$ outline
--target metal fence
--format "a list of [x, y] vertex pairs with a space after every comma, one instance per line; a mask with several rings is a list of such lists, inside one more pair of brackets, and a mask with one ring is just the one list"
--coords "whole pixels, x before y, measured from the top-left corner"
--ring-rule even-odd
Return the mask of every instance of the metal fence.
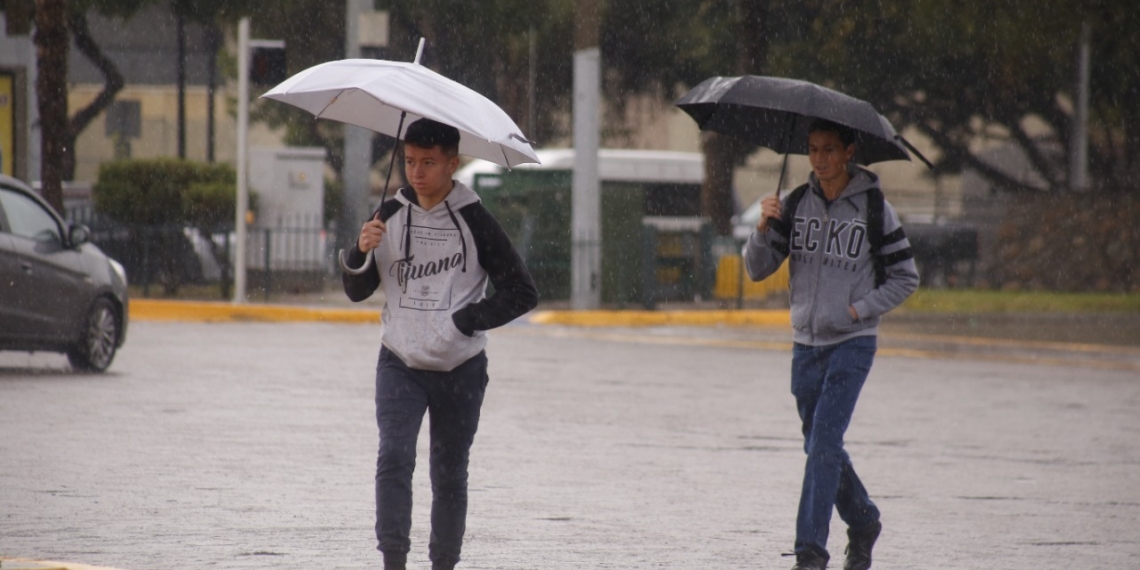
[[[210, 227], [177, 224], [127, 225], [102, 216], [89, 205], [67, 207], [66, 217], [69, 221], [86, 225], [91, 229], [91, 241], [126, 268], [130, 282], [140, 288], [143, 297], [158, 293], [165, 296], [175, 295], [186, 286], [217, 287], [219, 299], [232, 298], [235, 239], [234, 224], [226, 224]], [[314, 291], [323, 288], [328, 279], [336, 275], [334, 231], [326, 228], [318, 217], [297, 215], [261, 221], [247, 229], [247, 284], [250, 297], [259, 293], [266, 299], [272, 293]]]

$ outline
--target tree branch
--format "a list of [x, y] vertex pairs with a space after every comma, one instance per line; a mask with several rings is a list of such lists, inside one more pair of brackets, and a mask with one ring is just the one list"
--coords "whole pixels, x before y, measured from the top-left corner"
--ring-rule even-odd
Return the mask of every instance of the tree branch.
[[993, 184], [996, 188], [1018, 192], [1040, 192], [1041, 190], [1028, 185], [1009, 176], [1000, 170], [979, 159], [966, 149], [958, 145], [947, 135], [923, 122], [919, 122], [914, 125], [938, 146], [946, 156], [976, 170]]
[[1047, 182], [1049, 191], [1056, 191], [1063, 187], [1049, 161], [1044, 155], [1040, 145], [1029, 136], [1016, 118], [1012, 118], [1002, 123], [1009, 129], [1014, 139], [1024, 150], [1034, 168]]
[[87, 19], [84, 13], [76, 11], [71, 14], [69, 22], [78, 50], [92, 62], [104, 74], [105, 82], [103, 88], [93, 101], [78, 111], [69, 121], [69, 133], [70, 137], [76, 137], [101, 113], [113, 102], [115, 95], [124, 87], [124, 79], [114, 62], [105, 55], [90, 33]]

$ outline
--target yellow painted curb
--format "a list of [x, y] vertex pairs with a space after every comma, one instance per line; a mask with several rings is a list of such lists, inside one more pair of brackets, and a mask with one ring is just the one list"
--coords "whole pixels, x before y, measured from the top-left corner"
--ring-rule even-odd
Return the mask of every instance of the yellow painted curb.
[[790, 313], [786, 310], [758, 310], [660, 311], [628, 310], [630, 311], [540, 311], [533, 314], [529, 320], [533, 324], [593, 327], [638, 327], [661, 326], [790, 326]]
[[279, 305], [242, 305], [220, 302], [199, 302], [140, 299], [130, 301], [129, 313], [131, 320], [148, 321], [233, 322], [237, 321], [258, 322], [282, 322], [299, 321], [353, 323], [380, 323], [380, 311], [367, 310], [311, 308]]

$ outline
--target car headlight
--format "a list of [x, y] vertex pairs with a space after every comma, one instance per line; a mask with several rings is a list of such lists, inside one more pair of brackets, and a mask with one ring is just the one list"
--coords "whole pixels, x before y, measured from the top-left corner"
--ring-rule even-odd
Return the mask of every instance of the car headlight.
[[112, 269], [122, 282], [125, 287], [128, 283], [127, 276], [124, 267], [118, 262], [113, 259], [108, 259], [108, 260]]

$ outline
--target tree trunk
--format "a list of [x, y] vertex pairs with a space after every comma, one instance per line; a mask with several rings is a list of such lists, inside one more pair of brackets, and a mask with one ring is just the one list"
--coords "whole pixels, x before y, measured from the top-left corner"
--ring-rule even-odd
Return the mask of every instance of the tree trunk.
[[86, 57], [103, 73], [105, 80], [103, 88], [91, 103], [79, 111], [70, 119], [66, 135], [62, 168], [63, 180], [74, 180], [76, 164], [76, 139], [89, 126], [91, 122], [109, 107], [117, 94], [124, 87], [124, 79], [114, 62], [105, 55], [90, 33], [85, 13], [73, 12], [69, 20], [72, 35], [80, 52]]
[[[731, 235], [734, 210], [733, 174], [735, 167], [742, 163], [754, 147], [752, 144], [714, 133], [708, 133], [702, 137], [701, 145], [705, 158], [705, 180], [701, 190], [701, 214], [710, 219], [715, 233], [722, 236]], [[762, 74], [767, 56], [769, 34], [765, 31], [768, 23], [768, 0], [737, 0], [738, 35], [736, 71], [740, 74]]]
[[209, 54], [207, 88], [207, 123], [206, 160], [210, 163], [215, 162], [215, 104], [217, 81], [217, 62], [219, 50], [222, 44], [222, 35], [217, 22], [211, 22], [206, 26], [207, 41]]
[[701, 194], [701, 214], [710, 219], [713, 225], [713, 231], [718, 235], [727, 236], [732, 234], [732, 218], [735, 212], [735, 201], [733, 189], [734, 168], [752, 151], [753, 145], [732, 137], [708, 131], [702, 137], [701, 144], [705, 157], [705, 178]]
[[182, 11], [176, 10], [175, 16], [176, 20], [176, 43], [177, 47], [176, 60], [177, 94], [177, 154], [180, 159], [186, 159], [186, 72], [186, 59], [185, 44], [186, 40], [185, 25], [185, 17]]
[[67, 145], [68, 122], [66, 73], [70, 38], [67, 29], [67, 0], [36, 0], [34, 43], [37, 51], [37, 72], [36, 87], [41, 133], [41, 194], [58, 212], [63, 212], [62, 188], [63, 168]]

